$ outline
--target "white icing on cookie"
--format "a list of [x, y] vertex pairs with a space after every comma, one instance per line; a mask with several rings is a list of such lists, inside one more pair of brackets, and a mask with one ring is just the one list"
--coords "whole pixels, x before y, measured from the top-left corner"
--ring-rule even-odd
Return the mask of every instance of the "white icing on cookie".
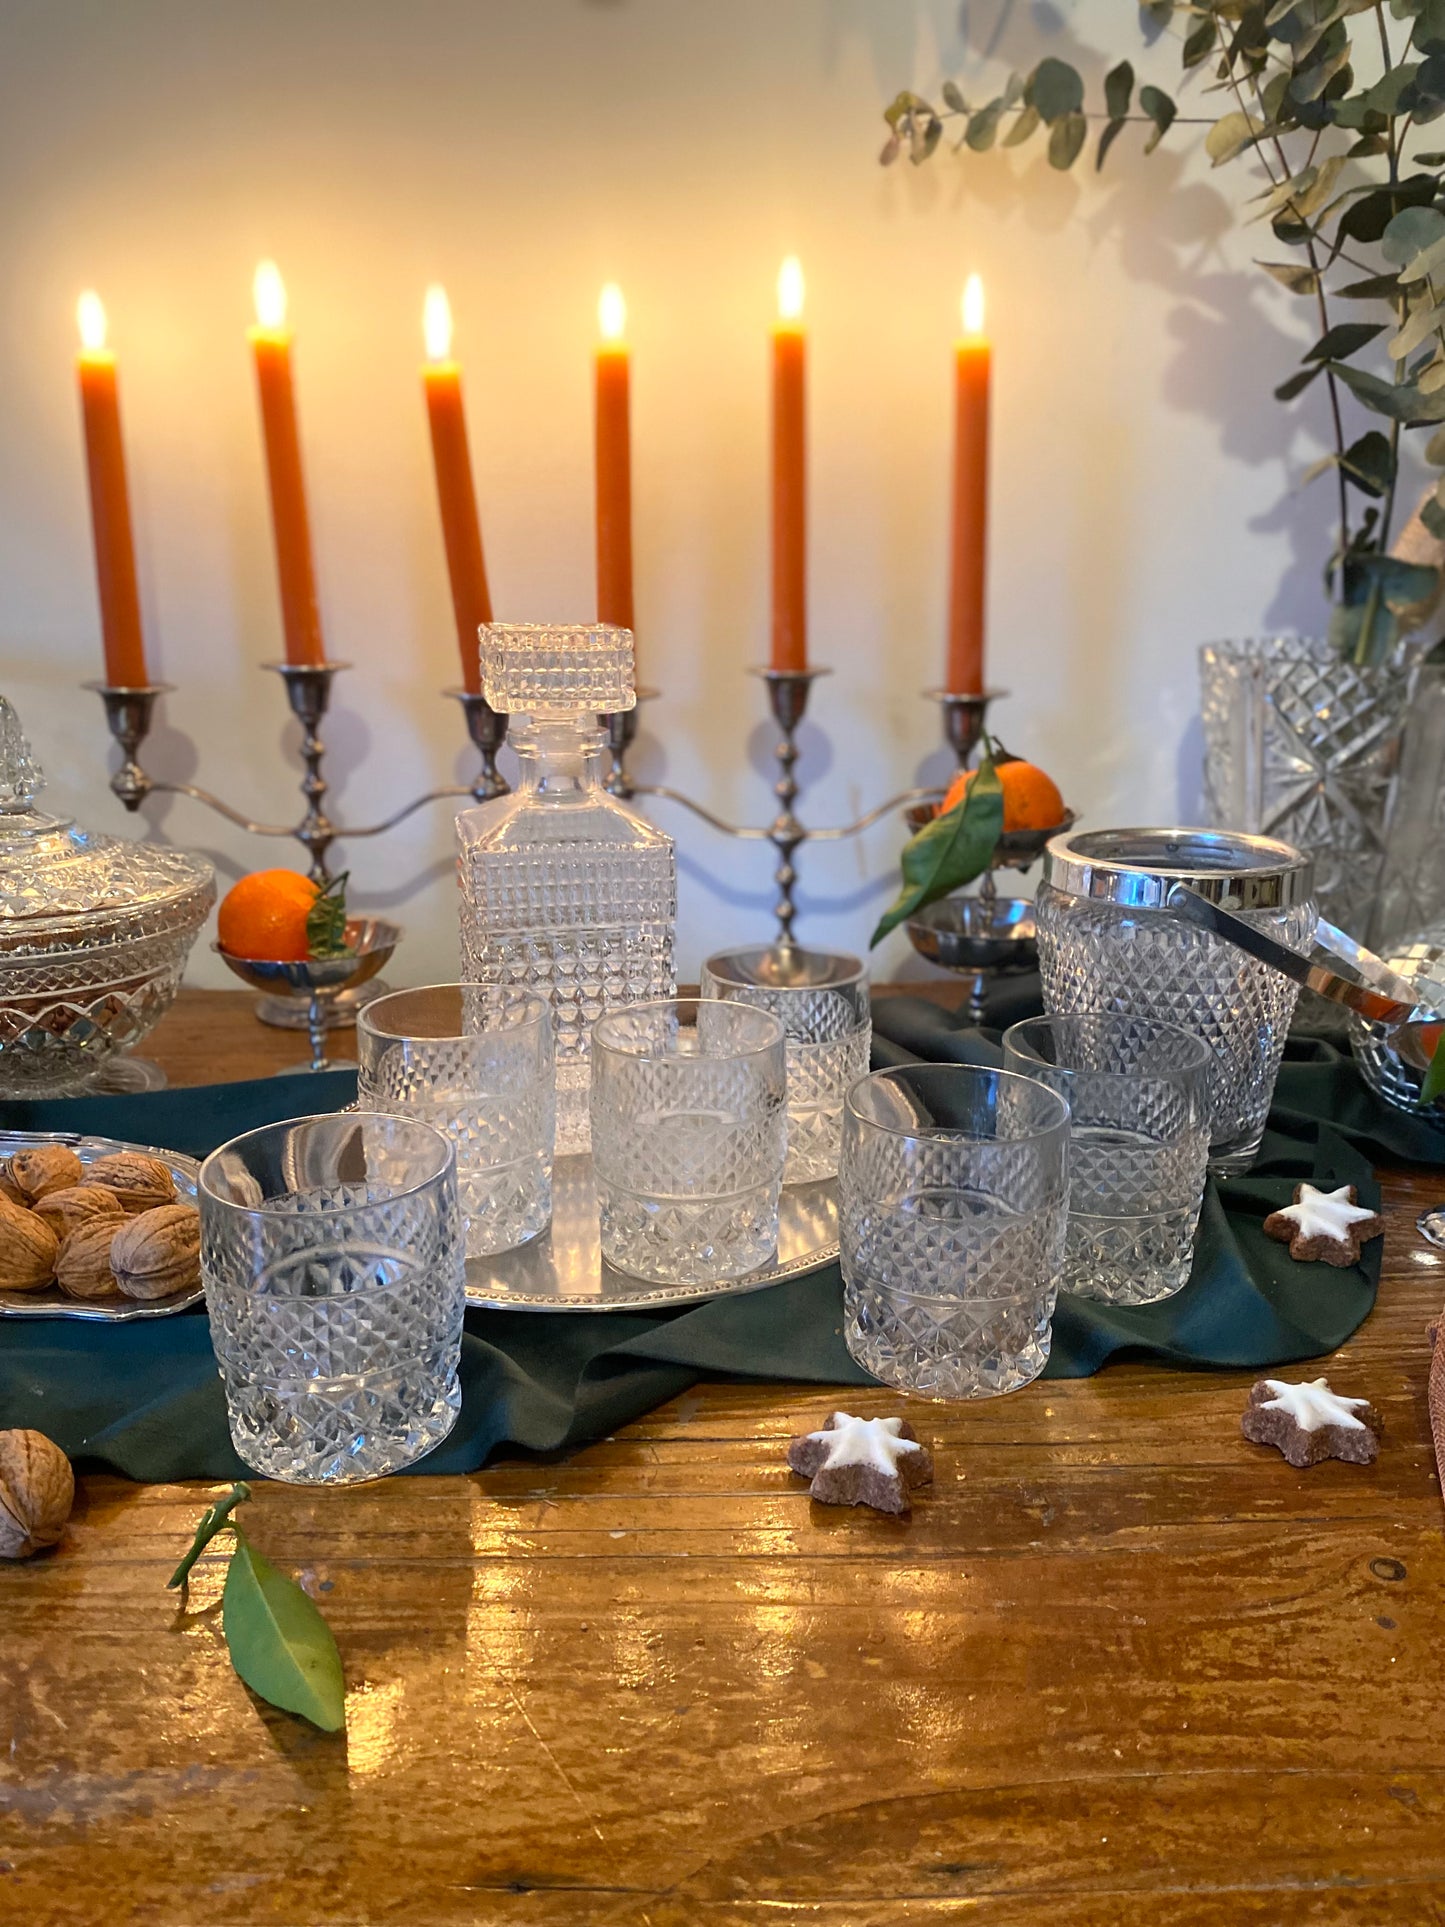
[[853, 1464], [870, 1465], [887, 1476], [898, 1477], [898, 1460], [921, 1449], [919, 1442], [899, 1437], [902, 1421], [900, 1417], [866, 1420], [841, 1412], [832, 1414], [832, 1427], [809, 1435], [811, 1440], [824, 1442], [829, 1448], [822, 1470]]
[[1377, 1215], [1369, 1209], [1349, 1202], [1349, 1184], [1325, 1193], [1304, 1182], [1299, 1188], [1300, 1196], [1297, 1202], [1281, 1209], [1280, 1215], [1291, 1220], [1304, 1238], [1322, 1237], [1348, 1243], [1351, 1226]]
[[1354, 1429], [1366, 1429], [1362, 1420], [1355, 1416], [1355, 1411], [1367, 1407], [1369, 1400], [1345, 1398], [1332, 1392], [1326, 1379], [1322, 1377], [1317, 1380], [1295, 1384], [1269, 1379], [1262, 1381], [1274, 1396], [1262, 1403], [1267, 1408], [1286, 1411], [1304, 1431], [1313, 1432], [1329, 1424]]

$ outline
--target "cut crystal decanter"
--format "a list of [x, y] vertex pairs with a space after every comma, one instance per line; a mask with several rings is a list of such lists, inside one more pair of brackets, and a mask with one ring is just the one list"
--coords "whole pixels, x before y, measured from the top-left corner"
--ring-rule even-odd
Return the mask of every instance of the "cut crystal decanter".
[[610, 796], [600, 780], [603, 737], [596, 717], [634, 707], [632, 633], [612, 626], [483, 625], [480, 632], [483, 691], [492, 708], [524, 719], [508, 736], [521, 764], [517, 791], [458, 815], [464, 979], [482, 986], [524, 986], [550, 1001], [555, 1025], [558, 1156], [589, 1148], [590, 1025], [604, 1012], [626, 1003], [673, 996], [676, 877], [673, 841]]

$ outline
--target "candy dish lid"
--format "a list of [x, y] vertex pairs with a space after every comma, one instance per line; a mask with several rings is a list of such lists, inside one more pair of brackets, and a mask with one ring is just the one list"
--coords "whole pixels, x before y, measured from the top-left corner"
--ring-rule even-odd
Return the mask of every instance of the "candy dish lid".
[[1233, 910], [1288, 908], [1309, 901], [1313, 885], [1313, 859], [1284, 842], [1243, 832], [1190, 828], [1126, 828], [1069, 833], [1053, 837], [1045, 848], [1043, 880], [1057, 890], [1074, 896], [1139, 908], [1163, 908], [1176, 887], [1183, 884], [1211, 902]]
[[35, 807], [45, 779], [12, 705], [0, 695], [0, 952], [35, 954], [85, 943], [102, 943], [169, 927], [179, 912], [204, 910], [214, 892], [214, 873], [210, 863], [189, 853], [144, 842], [132, 842], [77, 828], [72, 819], [56, 816]]

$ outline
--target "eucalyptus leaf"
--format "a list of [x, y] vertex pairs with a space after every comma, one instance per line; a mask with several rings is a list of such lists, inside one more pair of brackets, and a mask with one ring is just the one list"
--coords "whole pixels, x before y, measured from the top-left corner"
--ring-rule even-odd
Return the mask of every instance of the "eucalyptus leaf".
[[1402, 267], [1445, 235], [1445, 216], [1432, 206], [1414, 205], [1405, 208], [1393, 215], [1379, 237], [1381, 250], [1387, 260], [1397, 267]]
[[1398, 275], [1386, 274], [1366, 278], [1334, 288], [1332, 292], [1336, 297], [1350, 299], [1375, 299], [1392, 300], [1399, 290]]
[[1212, 16], [1207, 16], [1198, 23], [1186, 37], [1182, 52], [1182, 64], [1187, 69], [1197, 65], [1209, 56], [1214, 47], [1217, 35], [1217, 24]]
[[1073, 112], [1056, 121], [1051, 128], [1048, 146], [1048, 157], [1050, 165], [1063, 172], [1073, 165], [1086, 142], [1088, 127], [1087, 120], [1083, 112]]
[[1333, 326], [1309, 349], [1303, 358], [1307, 362], [1343, 359], [1354, 353], [1384, 332], [1384, 324], [1354, 323], [1341, 323]]
[[1052, 56], [1042, 60], [1034, 71], [1028, 97], [1046, 123], [1051, 125], [1068, 115], [1082, 111], [1085, 97], [1084, 83], [1076, 68]]
[[1445, 271], [1445, 232], [1400, 268], [1399, 280], [1404, 284], [1431, 280]]
[[1027, 104], [1019, 112], [1003, 141], [1003, 146], [1010, 147], [1022, 144], [1040, 127], [1042, 118], [1037, 108], [1031, 104]]
[[1394, 476], [1396, 466], [1395, 455], [1389, 437], [1378, 430], [1369, 430], [1352, 443], [1340, 460], [1340, 465], [1349, 480], [1365, 494], [1375, 497], [1384, 496]]
[[1154, 124], [1154, 130], [1145, 143], [1145, 154], [1152, 153], [1167, 132], [1177, 114], [1177, 108], [1171, 97], [1155, 86], [1146, 84], [1139, 90], [1139, 106]]
[[1104, 82], [1104, 94], [1106, 110], [1112, 120], [1122, 120], [1128, 115], [1132, 99], [1135, 76], [1131, 63], [1127, 59], [1120, 62], [1107, 73]]
[[1232, 159], [1254, 143], [1259, 125], [1248, 113], [1237, 110], [1225, 114], [1212, 125], [1205, 137], [1205, 150], [1216, 167]]
[[1096, 154], [1096, 171], [1101, 170], [1108, 152], [1120, 133], [1128, 123], [1122, 118], [1109, 120], [1101, 133]]
[[345, 1722], [344, 1679], [339, 1653], [329, 1627], [308, 1595], [260, 1554], [238, 1528], [223, 1595], [223, 1629], [233, 1666], [241, 1679], [269, 1703], [302, 1716], [326, 1732], [340, 1730]]
[[1422, 505], [1420, 511], [1421, 521], [1429, 533], [1438, 540], [1445, 539], [1445, 509], [1434, 497], [1430, 497]]
[[941, 93], [944, 102], [955, 114], [962, 114], [968, 111], [963, 97], [955, 82], [950, 79], [943, 82]]
[[1412, 311], [1404, 326], [1388, 343], [1387, 351], [1392, 360], [1400, 361], [1409, 356], [1445, 324], [1445, 303], [1431, 303], [1427, 301]]
[[1445, 400], [1422, 393], [1419, 384], [1409, 382], [1391, 384], [1365, 370], [1353, 368], [1345, 363], [1327, 364], [1365, 406], [1396, 421], [1411, 424], [1445, 420]]
[[1320, 283], [1319, 271], [1302, 264], [1270, 262], [1257, 259], [1256, 264], [1292, 293], [1299, 295], [1313, 295], [1318, 291]]
[[1273, 392], [1276, 400], [1286, 402], [1291, 400], [1304, 391], [1323, 370], [1325, 363], [1313, 363], [1299, 370], [1276, 387]]
[[980, 875], [987, 867], [1003, 829], [1003, 792], [989, 746], [973, 774], [963, 800], [946, 814], [936, 817], [906, 843], [901, 856], [902, 886], [898, 897], [881, 918], [870, 940], [870, 950], [892, 930], [928, 904], [947, 896]]
[[985, 151], [994, 145], [1004, 102], [1000, 99], [990, 103], [969, 117], [965, 138], [967, 146], [973, 151]]
[[1423, 452], [1425, 461], [1433, 466], [1445, 467], [1445, 427], [1436, 430], [1427, 441]]

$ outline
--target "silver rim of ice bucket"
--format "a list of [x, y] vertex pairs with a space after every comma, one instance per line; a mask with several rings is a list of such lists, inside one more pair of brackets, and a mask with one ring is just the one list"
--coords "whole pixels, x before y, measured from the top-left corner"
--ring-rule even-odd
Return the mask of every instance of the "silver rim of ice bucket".
[[1050, 839], [1044, 854], [1044, 881], [1068, 895], [1137, 908], [1165, 908], [1171, 890], [1183, 883], [1210, 901], [1233, 910], [1288, 908], [1309, 901], [1313, 884], [1313, 859], [1284, 842], [1242, 832], [1176, 827], [1172, 828], [1128, 828], [1065, 833]]

